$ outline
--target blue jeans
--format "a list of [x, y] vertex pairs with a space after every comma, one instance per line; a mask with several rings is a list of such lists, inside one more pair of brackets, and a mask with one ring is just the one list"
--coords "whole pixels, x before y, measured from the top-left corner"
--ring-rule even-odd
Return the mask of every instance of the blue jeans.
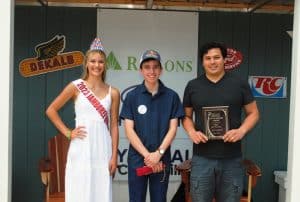
[[212, 158], [207, 158], [196, 155], [194, 155], [192, 159], [192, 164], [190, 180], [191, 182], [191, 196], [193, 202], [211, 202], [214, 196], [217, 202], [239, 202], [242, 194], [243, 186], [243, 181], [244, 169], [242, 165], [242, 160], [240, 157], [236, 158], [226, 158], [222, 159]]

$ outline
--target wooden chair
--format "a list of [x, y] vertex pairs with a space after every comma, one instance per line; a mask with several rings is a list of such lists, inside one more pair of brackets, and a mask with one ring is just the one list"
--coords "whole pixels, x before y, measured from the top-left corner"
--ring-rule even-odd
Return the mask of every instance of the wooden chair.
[[42, 158], [39, 162], [39, 169], [41, 176], [42, 181], [45, 186], [45, 202], [64, 202], [64, 195], [65, 183], [64, 185], [65, 170], [67, 155], [69, 145], [69, 141], [64, 135], [58, 134], [50, 139], [48, 142], [48, 157]]
[[[251, 202], [252, 190], [252, 188], [256, 185], [258, 177], [261, 176], [261, 170], [253, 161], [246, 159], [242, 162], [245, 167], [246, 173], [248, 177], [248, 184], [247, 195], [243, 195], [240, 200], [240, 202]], [[190, 178], [191, 164], [191, 160], [187, 160], [182, 163], [176, 166], [176, 170], [180, 171], [182, 183], [184, 184], [185, 196], [185, 202], [192, 202], [192, 201], [190, 193]], [[215, 200], [212, 201], [215, 202]]]

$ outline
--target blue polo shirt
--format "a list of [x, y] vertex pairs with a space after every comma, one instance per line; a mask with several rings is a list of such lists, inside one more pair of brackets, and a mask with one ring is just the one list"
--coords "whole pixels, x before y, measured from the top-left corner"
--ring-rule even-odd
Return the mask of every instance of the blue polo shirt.
[[[171, 89], [166, 87], [160, 80], [159, 85], [158, 92], [154, 96], [145, 88], [144, 82], [128, 93], [124, 101], [121, 112], [120, 117], [122, 119], [128, 119], [134, 121], [134, 129], [140, 139], [145, 147], [151, 152], [157, 150], [164, 138], [169, 129], [169, 120], [176, 118], [180, 118], [184, 116], [183, 106], [177, 93]], [[130, 145], [128, 156], [140, 154]], [[165, 154], [166, 156], [170, 155], [170, 148], [169, 147]], [[141, 157], [142, 161], [144, 159]]]

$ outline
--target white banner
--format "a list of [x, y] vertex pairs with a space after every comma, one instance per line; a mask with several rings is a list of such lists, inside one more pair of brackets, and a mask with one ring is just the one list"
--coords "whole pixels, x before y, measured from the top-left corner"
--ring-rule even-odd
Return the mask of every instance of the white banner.
[[[184, 89], [188, 81], [196, 77], [197, 69], [198, 25], [198, 13], [190, 12], [158, 11], [132, 10], [100, 9], [98, 11], [97, 34], [102, 40], [105, 51], [107, 55], [108, 66], [107, 79], [108, 83], [118, 88], [122, 94], [122, 100], [129, 88], [142, 82], [142, 78], [139, 72], [139, 62], [141, 54], [148, 49], [153, 49], [158, 51], [162, 58], [163, 73], [161, 79], [166, 86], [175, 90], [182, 99]], [[175, 165], [178, 164], [192, 156], [192, 144], [185, 133], [182, 127], [179, 127], [176, 138], [172, 145], [172, 164], [170, 181], [181, 179], [175, 169]], [[120, 129], [119, 164], [119, 168], [115, 178], [117, 180], [127, 180], [127, 164], [128, 142], [124, 133], [123, 124], [121, 124]]]

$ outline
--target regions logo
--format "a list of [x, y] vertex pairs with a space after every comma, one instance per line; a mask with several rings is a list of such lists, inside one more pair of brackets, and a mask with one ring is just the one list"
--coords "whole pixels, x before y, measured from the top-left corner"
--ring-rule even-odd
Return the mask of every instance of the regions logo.
[[122, 70], [122, 69], [120, 65], [113, 52], [110, 52], [110, 53], [106, 59], [107, 61], [107, 68], [109, 69], [118, 70]]
[[249, 84], [253, 93], [254, 96], [257, 97], [277, 98], [286, 98], [286, 95], [287, 81], [286, 77], [282, 77], [262, 76], [249, 76]]
[[37, 45], [35, 48], [36, 56], [35, 58], [28, 58], [21, 61], [19, 65], [19, 70], [20, 74], [24, 77], [28, 77], [42, 74], [74, 67], [82, 65], [83, 60], [83, 56], [82, 52], [78, 51], [63, 53], [65, 46], [65, 36], [61, 35], [56, 35], [55, 37], [48, 41]]

